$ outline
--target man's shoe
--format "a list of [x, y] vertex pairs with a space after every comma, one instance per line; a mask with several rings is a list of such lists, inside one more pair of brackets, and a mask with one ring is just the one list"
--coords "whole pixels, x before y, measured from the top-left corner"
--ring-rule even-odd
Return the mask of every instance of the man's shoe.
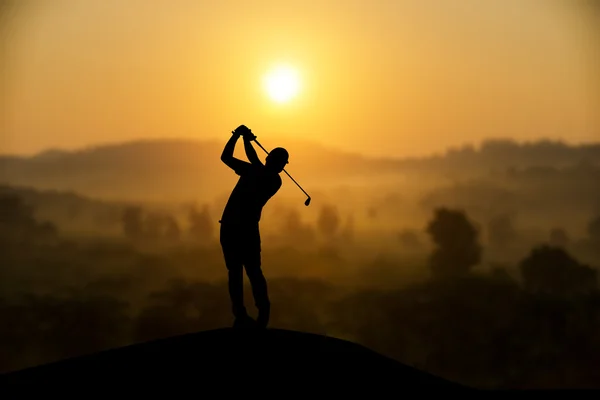
[[257, 327], [260, 328], [264, 329], [267, 327], [269, 320], [269, 311], [264, 312], [259, 311], [259, 314], [256, 323]]

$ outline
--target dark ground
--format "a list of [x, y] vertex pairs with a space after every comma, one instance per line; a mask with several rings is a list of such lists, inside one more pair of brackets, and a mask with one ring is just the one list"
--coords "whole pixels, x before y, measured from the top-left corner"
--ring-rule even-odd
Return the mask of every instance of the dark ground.
[[466, 388], [404, 365], [354, 343], [319, 335], [277, 329], [257, 330], [225, 328], [180, 336], [129, 346], [18, 371], [3, 375], [0, 382], [9, 383], [68, 385], [75, 383], [93, 387], [114, 384], [140, 384], [146, 388], [159, 385], [176, 385], [193, 383], [204, 390], [227, 390], [248, 384], [259, 390], [260, 386], [296, 388], [302, 390], [340, 390], [345, 392], [360, 389], [370, 389], [378, 392], [411, 388], [448, 390]]

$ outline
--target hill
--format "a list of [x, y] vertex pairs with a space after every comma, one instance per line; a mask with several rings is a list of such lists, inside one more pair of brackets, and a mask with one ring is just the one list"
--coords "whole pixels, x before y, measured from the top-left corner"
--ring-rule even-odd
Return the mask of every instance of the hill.
[[[208, 194], [211, 198], [221, 191], [228, 191], [236, 176], [219, 162], [224, 142], [184, 140], [148, 140], [94, 147], [71, 152], [54, 150], [31, 157], [0, 156], [0, 183], [12, 185], [74, 192], [98, 198], [125, 200], [184, 201]], [[348, 173], [353, 175], [374, 170], [367, 166], [374, 162], [360, 156], [341, 152], [310, 143], [292, 142], [276, 144], [289, 148], [291, 154], [289, 171], [305, 183], [317, 180], [336, 179]], [[236, 150], [236, 155], [245, 160], [242, 142]], [[257, 147], [258, 155], [264, 159], [262, 151]], [[267, 143], [261, 143], [269, 148]]]
[[169, 382], [193, 383], [204, 391], [215, 388], [222, 391], [224, 381], [235, 385], [251, 383], [260, 389], [261, 382], [267, 386], [263, 389], [280, 387], [287, 391], [299, 389], [319, 390], [333, 388], [342, 391], [351, 391], [359, 388], [380, 391], [416, 388], [425, 389], [467, 389], [460, 386], [406, 366], [351, 342], [319, 335], [278, 329], [258, 330], [244, 330], [227, 328], [180, 336], [129, 346], [2, 375], [0, 383], [19, 383], [88, 384], [94, 387], [101, 384], [142, 382], [145, 388]]
[[[180, 201], [211, 198], [227, 193], [236, 180], [235, 175], [220, 163], [220, 155], [226, 138], [222, 142], [205, 140], [151, 140], [105, 145], [73, 151], [49, 150], [32, 157], [0, 156], [0, 184], [75, 192], [96, 198], [117, 200]], [[563, 168], [586, 164], [593, 172], [599, 168], [600, 144], [572, 146], [557, 142], [543, 141], [521, 144], [508, 140], [488, 140], [477, 149], [472, 146], [450, 149], [444, 154], [421, 158], [403, 159], [380, 159], [344, 152], [309, 141], [280, 140], [276, 143], [258, 138], [268, 150], [274, 146], [288, 147], [291, 156], [288, 171], [305, 187], [313, 191], [333, 186], [389, 184], [412, 177], [421, 185], [430, 177], [437, 183], [478, 177], [488, 177], [491, 171], [499, 172], [526, 169]], [[238, 157], [245, 158], [242, 144], [235, 150]], [[257, 148], [260, 157], [264, 157], [263, 151]]]

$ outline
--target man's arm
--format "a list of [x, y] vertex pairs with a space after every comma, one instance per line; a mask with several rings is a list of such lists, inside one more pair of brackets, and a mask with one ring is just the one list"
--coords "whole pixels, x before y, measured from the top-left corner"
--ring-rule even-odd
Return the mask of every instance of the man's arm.
[[240, 135], [234, 132], [229, 140], [226, 144], [222, 153], [221, 157], [221, 161], [223, 162], [232, 169], [240, 176], [245, 169], [251, 164], [238, 159], [233, 156], [236, 143]]
[[263, 164], [260, 160], [256, 152], [256, 151], [252, 145], [252, 141], [254, 137], [255, 136], [244, 136], [244, 146], [246, 155], [249, 161], [254, 165], [258, 165], [262, 166]]

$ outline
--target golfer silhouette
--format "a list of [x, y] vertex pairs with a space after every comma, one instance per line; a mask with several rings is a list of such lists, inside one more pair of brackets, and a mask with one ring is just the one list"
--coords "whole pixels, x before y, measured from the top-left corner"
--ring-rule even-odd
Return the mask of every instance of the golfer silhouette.
[[[280, 188], [282, 184], [280, 173], [288, 162], [288, 152], [282, 148], [275, 148], [268, 155], [264, 164], [260, 161], [252, 144], [256, 137], [247, 126], [241, 125], [232, 132], [232, 136], [225, 146], [220, 159], [240, 177], [229, 198], [222, 215], [220, 231], [220, 241], [228, 273], [229, 289], [233, 314], [235, 318], [234, 327], [247, 327], [254, 326], [266, 329], [270, 315], [270, 304], [266, 281], [261, 268], [261, 243], [259, 225], [263, 208], [268, 201]], [[258, 315], [256, 321], [249, 316], [244, 305], [243, 292], [243, 274], [244, 268], [250, 282]], [[250, 163], [237, 159], [233, 156], [236, 143], [243, 136], [245, 152]]]

